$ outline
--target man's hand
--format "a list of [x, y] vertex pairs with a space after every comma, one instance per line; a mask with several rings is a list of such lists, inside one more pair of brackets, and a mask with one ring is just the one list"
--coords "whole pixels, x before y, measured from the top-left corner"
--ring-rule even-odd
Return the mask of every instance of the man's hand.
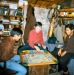
[[18, 46], [14, 46], [14, 50], [13, 53], [16, 54], [17, 54]]
[[44, 45], [41, 46], [45, 49], [46, 49], [46, 46]]
[[38, 46], [34, 46], [34, 47], [37, 51], [37, 52], [41, 53], [41, 51]]
[[17, 49], [14, 49], [13, 53], [16, 54], [17, 54]]
[[58, 54], [58, 56], [61, 56], [62, 50], [63, 49], [59, 49]]
[[67, 52], [65, 50], [63, 53], [62, 51], [61, 57], [65, 55]]

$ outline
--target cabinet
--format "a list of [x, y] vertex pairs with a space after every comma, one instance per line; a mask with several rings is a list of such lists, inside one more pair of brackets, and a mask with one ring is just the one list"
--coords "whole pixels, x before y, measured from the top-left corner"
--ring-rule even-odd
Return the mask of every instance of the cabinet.
[[[21, 29], [21, 23], [24, 19], [23, 14], [23, 8], [19, 8], [17, 3], [12, 3], [8, 2], [6, 3], [0, 3], [0, 20], [2, 20], [2, 23], [4, 27], [4, 31], [2, 35], [1, 33], [0, 36], [5, 36], [9, 35], [10, 30], [14, 27], [20, 27]], [[12, 6], [11, 7], [11, 5], [12, 5]]]

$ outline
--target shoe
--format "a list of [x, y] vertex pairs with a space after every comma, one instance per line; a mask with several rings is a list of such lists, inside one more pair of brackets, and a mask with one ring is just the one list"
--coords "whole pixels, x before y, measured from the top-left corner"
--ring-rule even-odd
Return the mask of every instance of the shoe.
[[62, 75], [71, 75], [69, 73], [67, 74], [62, 73], [64, 74]]
[[54, 73], [58, 72], [57, 71], [56, 69], [52, 69], [52, 67], [49, 71], [49, 74]]
[[69, 74], [62, 74], [65, 75], [71, 75]]

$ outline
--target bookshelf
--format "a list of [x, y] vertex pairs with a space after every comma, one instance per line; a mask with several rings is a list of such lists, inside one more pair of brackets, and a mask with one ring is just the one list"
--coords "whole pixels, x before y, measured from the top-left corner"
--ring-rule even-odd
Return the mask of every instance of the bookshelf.
[[[24, 19], [24, 15], [23, 17], [24, 11], [23, 12], [24, 9], [19, 7], [18, 4], [18, 0], [12, 0], [14, 2], [10, 2], [12, 1], [10, 0], [7, 1], [11, 1], [9, 2], [5, 2], [7, 3], [0, 2], [0, 20], [2, 20], [2, 23], [4, 27], [4, 31], [3, 31], [1, 35], [0, 33], [0, 40], [6, 37], [9, 37], [10, 36], [10, 32], [12, 28], [17, 27], [21, 28], [21, 24]], [[22, 39], [20, 39], [20, 41], [14, 45], [18, 46], [22, 44]]]
[[[24, 20], [23, 13], [23, 8], [20, 8], [18, 7], [18, 3], [12, 2], [13, 3], [9, 2], [3, 3], [1, 1], [0, 6], [0, 20], [2, 20], [2, 23], [4, 27], [4, 32], [5, 34], [0, 34], [0, 38], [1, 36], [4, 37], [2, 36], [6, 37], [4, 36], [9, 36], [8, 33], [10, 31], [13, 27], [17, 27], [21, 28], [21, 23], [20, 19]], [[7, 33], [6, 33], [6, 32], [7, 32]]]

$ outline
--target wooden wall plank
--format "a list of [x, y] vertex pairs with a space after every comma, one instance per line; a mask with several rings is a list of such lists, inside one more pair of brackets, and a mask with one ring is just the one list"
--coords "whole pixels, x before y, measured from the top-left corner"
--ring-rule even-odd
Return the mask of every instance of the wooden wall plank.
[[74, 8], [64, 8], [66, 9], [62, 9], [59, 11], [68, 12], [74, 12]]

